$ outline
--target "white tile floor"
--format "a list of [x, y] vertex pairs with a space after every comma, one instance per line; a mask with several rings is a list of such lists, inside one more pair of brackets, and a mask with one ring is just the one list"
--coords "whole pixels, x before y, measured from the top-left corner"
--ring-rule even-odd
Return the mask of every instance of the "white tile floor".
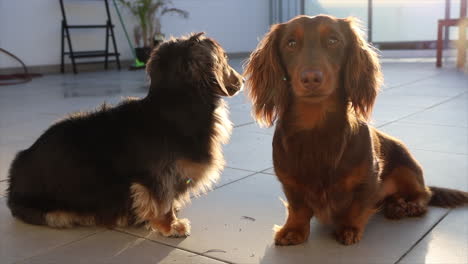
[[[144, 96], [146, 80], [143, 72], [112, 72], [82, 73], [78, 75], [49, 75], [24, 85], [0, 87], [0, 263], [312, 263], [468, 263], [468, 208], [451, 209], [431, 208], [427, 216], [390, 222], [378, 214], [371, 221], [361, 242], [352, 246], [341, 246], [332, 238], [330, 229], [313, 220], [311, 236], [306, 244], [292, 247], [275, 247], [272, 242], [272, 226], [283, 223], [285, 211], [278, 197], [284, 197], [272, 169], [271, 152], [272, 129], [260, 129], [250, 117], [250, 105], [243, 94], [228, 100], [235, 128], [230, 143], [223, 148], [228, 164], [215, 190], [195, 200], [179, 214], [192, 220], [192, 235], [185, 239], [164, 238], [141, 228], [134, 228], [110, 230], [101, 228], [79, 228], [68, 230], [60, 230], [28, 225], [12, 218], [6, 204], [5, 192], [7, 172], [11, 161], [17, 151], [30, 145], [51, 123], [70, 112], [95, 108], [101, 102], [116, 103], [124, 96]], [[378, 128], [404, 140], [424, 167], [428, 184], [468, 190], [468, 77], [450, 68], [436, 69], [432, 63], [384, 63], [385, 86], [376, 103], [373, 119]], [[239, 70], [240, 61], [236, 59], [232, 64]]]

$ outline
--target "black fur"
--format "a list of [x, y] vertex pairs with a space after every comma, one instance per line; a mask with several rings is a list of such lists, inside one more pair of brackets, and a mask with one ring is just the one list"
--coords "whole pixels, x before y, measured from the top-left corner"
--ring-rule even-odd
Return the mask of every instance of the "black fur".
[[[132, 200], [129, 186], [134, 183], [139, 183], [150, 190], [156, 201], [171, 199], [177, 200], [179, 196], [187, 192], [189, 187], [182, 178], [169, 180], [164, 177], [175, 177], [169, 172], [177, 159], [187, 159], [197, 162], [209, 162], [212, 157], [212, 139], [217, 121], [214, 112], [217, 107], [223, 107], [221, 96], [223, 86], [227, 86], [232, 90], [239, 90], [242, 82], [239, 75], [234, 71], [231, 79], [223, 84], [216, 82], [214, 67], [221, 62], [214, 61], [210, 53], [205, 52], [196, 45], [211, 47], [211, 52], [225, 52], [212, 40], [199, 34], [190, 37], [172, 40], [164, 43], [154, 52], [148, 66], [151, 83], [149, 95], [142, 99], [128, 99], [114, 107], [103, 106], [94, 112], [74, 114], [53, 125], [29, 148], [18, 153], [12, 164], [9, 172], [8, 205], [13, 215], [29, 223], [36, 224], [45, 224], [44, 215], [52, 211], [63, 211], [86, 215], [94, 216], [96, 224], [113, 226], [118, 217], [125, 216], [129, 218], [129, 222], [135, 222], [135, 216], [132, 211]], [[192, 67], [194, 62], [200, 60], [200, 55], [205, 61], [203, 67], [197, 71]]]

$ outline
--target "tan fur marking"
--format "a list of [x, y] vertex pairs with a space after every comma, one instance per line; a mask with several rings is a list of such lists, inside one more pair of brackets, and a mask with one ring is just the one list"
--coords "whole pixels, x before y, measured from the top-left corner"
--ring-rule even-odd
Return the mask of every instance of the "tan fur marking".
[[395, 194], [397, 191], [397, 187], [393, 179], [389, 179], [382, 182], [381, 183], [379, 187], [379, 191], [377, 201], [380, 201], [391, 195]]
[[160, 206], [157, 202], [152, 196], [149, 190], [144, 186], [137, 183], [135, 183], [130, 186], [133, 202], [132, 207], [135, 214], [137, 218], [135, 222], [140, 223], [156, 218], [161, 212]]
[[396, 187], [396, 192], [406, 195], [418, 194], [427, 192], [427, 191], [422, 179], [422, 175], [420, 175], [413, 170], [406, 167], [397, 167], [386, 177], [385, 181], [391, 180]]
[[207, 163], [200, 163], [191, 161], [187, 159], [182, 159], [177, 161], [177, 165], [176, 165], [181, 177], [188, 179], [197, 180], [203, 179], [211, 173], [216, 173], [215, 168], [211, 164]]
[[358, 185], [362, 183], [365, 179], [369, 166], [367, 162], [364, 162], [354, 168], [345, 176], [343, 186], [344, 187], [344, 191], [351, 191]]
[[294, 127], [291, 131], [308, 130], [320, 127], [324, 122], [326, 120], [327, 114], [336, 111], [337, 107], [335, 97], [338, 96], [334, 93], [319, 103], [313, 103], [309, 102], [307, 98], [305, 99], [298, 99], [293, 105], [291, 111], [287, 115], [288, 125]]
[[45, 216], [45, 220], [48, 226], [59, 228], [69, 228], [75, 225], [87, 226], [91, 226], [95, 225], [95, 220], [93, 216], [81, 216], [75, 213], [62, 211], [54, 211], [46, 214]]
[[129, 224], [128, 217], [126, 216], [120, 216], [122, 217], [118, 217], [115, 223], [116, 226], [119, 227], [125, 227], [129, 226]]
[[174, 210], [171, 211], [157, 218], [150, 221], [150, 225], [152, 229], [159, 232], [163, 235], [167, 237], [181, 237], [190, 235], [191, 228], [190, 223], [187, 219], [178, 219], [175, 215]]
[[324, 35], [328, 34], [330, 30], [329, 26], [325, 24], [321, 24], [318, 26], [318, 30], [319, 34], [323, 36]]

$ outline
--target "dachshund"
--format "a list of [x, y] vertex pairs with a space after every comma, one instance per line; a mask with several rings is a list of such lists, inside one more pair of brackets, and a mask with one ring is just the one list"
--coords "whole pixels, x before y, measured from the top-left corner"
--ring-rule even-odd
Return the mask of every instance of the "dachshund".
[[7, 199], [12, 215], [28, 223], [63, 228], [78, 225], [97, 225], [111, 227], [145, 224], [165, 236], [183, 237], [190, 234], [190, 221], [176, 218], [176, 209], [190, 200], [190, 194], [197, 194], [209, 189], [218, 178], [224, 164], [221, 146], [229, 141], [232, 125], [229, 119], [227, 106], [222, 97], [235, 95], [243, 85], [242, 76], [229, 66], [226, 53], [216, 41], [199, 33], [176, 39], [168, 40], [152, 51], [147, 67], [147, 72], [151, 81], [148, 95], [141, 99], [128, 99], [113, 107], [105, 105], [93, 112], [75, 113], [56, 123], [43, 133], [31, 147], [18, 153], [11, 166], [8, 179]]
[[367, 122], [371, 113], [382, 79], [381, 71], [376, 50], [365, 41], [357, 20], [353, 18], [340, 19], [325, 15], [311, 16], [298, 16], [285, 23], [273, 25], [246, 62], [244, 73], [249, 96], [253, 103], [253, 116], [261, 126], [276, 125], [273, 141], [273, 160], [275, 173], [282, 186], [286, 197], [287, 219], [283, 227], [275, 227], [275, 245], [295, 245], [307, 241], [310, 231], [310, 220], [314, 215], [320, 221], [333, 227], [337, 241], [347, 245], [357, 243], [361, 238], [368, 219], [380, 209], [391, 219], [424, 215], [428, 205], [452, 207], [468, 203], [468, 192], [425, 186], [422, 168], [402, 142], [370, 126]]

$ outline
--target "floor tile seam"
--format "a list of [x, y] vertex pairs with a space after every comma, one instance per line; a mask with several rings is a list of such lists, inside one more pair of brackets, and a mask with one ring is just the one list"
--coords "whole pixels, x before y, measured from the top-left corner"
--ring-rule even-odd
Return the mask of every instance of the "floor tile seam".
[[276, 175], [274, 173], [268, 172], [267, 171], [274, 168], [275, 167], [269, 167], [265, 169], [258, 172], [261, 173], [269, 174]]
[[237, 170], [248, 172], [257, 172], [257, 171], [246, 169], [234, 167], [229, 166], [225, 166], [225, 168]]
[[427, 149], [421, 148], [412, 148], [415, 150], [431, 152], [435, 153], [446, 154], [450, 154], [464, 156], [468, 156], [468, 153], [451, 152], [440, 151]]
[[247, 126], [253, 124], [255, 124], [255, 121], [251, 121], [253, 122], [243, 123], [238, 125], [234, 125], [234, 128], [242, 127]]
[[459, 94], [458, 94], [455, 96], [449, 97], [449, 98], [437, 103], [427, 107], [420, 110], [404, 116], [391, 121], [385, 123], [381, 125], [377, 126], [377, 128], [381, 128], [390, 124], [395, 123], [402, 120], [415, 115], [443, 104], [451, 101], [468, 92], [463, 92]]
[[46, 249], [43, 251], [35, 255], [27, 257], [23, 259], [17, 261], [14, 263], [22, 263], [33, 258], [42, 256], [55, 250], [61, 248], [68, 246], [81, 241], [88, 238], [103, 232], [107, 231], [109, 229], [102, 229], [104, 230], [99, 230], [90, 234], [84, 236], [74, 240]]
[[399, 264], [415, 247], [425, 238], [426, 238], [429, 233], [431, 233], [434, 228], [442, 221], [443, 221], [452, 210], [453, 209], [450, 209], [437, 221], [411, 246], [394, 264]]
[[441, 127], [445, 127], [460, 128], [468, 128], [468, 124], [467, 126], [451, 125], [438, 124], [432, 123], [421, 123], [417, 122], [405, 121], [401, 120], [400, 123], [421, 125], [425, 125]]
[[221, 185], [219, 186], [214, 187], [213, 190], [213, 191], [226, 186], [243, 180], [250, 177], [261, 173], [257, 172], [254, 172], [248, 175], [235, 180]]
[[152, 243], [158, 244], [172, 248], [173, 248], [184, 251], [185, 252], [191, 253], [197, 256], [202, 256], [207, 258], [225, 263], [233, 264], [235, 263], [231, 262], [215, 257], [204, 254], [203, 252], [201, 253], [183, 247], [171, 245], [171, 244], [160, 241], [146, 237], [139, 236], [139, 235], [128, 232], [124, 230], [118, 229], [112, 229], [113, 231], [139, 238], [142, 238]]
[[[259, 174], [258, 172], [252, 172], [252, 173], [240, 178], [226, 183], [218, 186], [213, 187], [210, 189], [204, 192], [197, 194], [190, 194], [190, 199], [195, 199], [200, 197], [204, 195], [208, 195], [209, 193], [218, 189], [239, 181], [243, 180], [254, 175]], [[189, 202], [191, 202], [190, 200]]]
[[442, 74], [442, 72], [437, 73], [433, 74], [432, 74], [428, 76], [417, 79], [409, 82], [398, 84], [394, 86], [388, 86], [384, 89], [382, 89], [382, 91], [386, 91], [391, 90], [397, 88], [401, 88], [401, 87], [409, 85], [432, 78]]

